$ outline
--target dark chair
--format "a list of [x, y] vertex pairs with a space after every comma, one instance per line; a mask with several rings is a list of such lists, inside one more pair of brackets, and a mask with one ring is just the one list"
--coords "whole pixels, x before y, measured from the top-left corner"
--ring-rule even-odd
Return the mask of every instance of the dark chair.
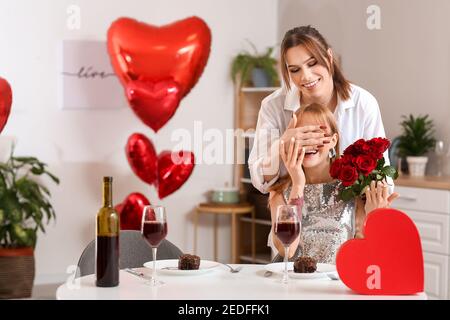
[[[120, 255], [120, 269], [129, 268], [134, 268], [143, 267], [144, 262], [152, 261], [153, 259], [151, 248], [147, 242], [142, 237], [141, 233], [139, 231], [125, 230], [120, 232], [120, 241], [119, 245]], [[95, 240], [92, 240], [84, 250], [78, 262], [78, 268], [77, 277], [96, 273], [95, 272]], [[159, 246], [157, 252], [157, 260], [172, 259], [178, 259], [183, 254], [181, 250], [173, 244], [167, 240], [163, 240]]]

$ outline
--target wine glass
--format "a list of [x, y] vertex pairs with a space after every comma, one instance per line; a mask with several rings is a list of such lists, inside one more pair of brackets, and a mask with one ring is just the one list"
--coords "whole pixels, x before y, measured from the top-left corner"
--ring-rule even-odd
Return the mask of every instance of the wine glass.
[[157, 249], [162, 240], [166, 237], [168, 231], [167, 226], [166, 212], [165, 207], [161, 206], [156, 206], [150, 205], [144, 207], [142, 219], [141, 229], [141, 233], [144, 239], [148, 242], [152, 249], [153, 263], [153, 267], [151, 279], [146, 283], [152, 286], [159, 286], [165, 283], [156, 279], [156, 261]]
[[444, 148], [444, 142], [442, 141], [437, 141], [435, 147], [435, 153], [437, 157], [438, 163], [437, 165], [438, 169], [437, 176], [442, 176], [442, 170], [443, 162], [442, 164], [443, 157], [445, 153]]
[[282, 243], [285, 249], [284, 260], [285, 265], [282, 282], [286, 284], [288, 283], [288, 272], [287, 267], [288, 265], [289, 247], [300, 234], [301, 227], [296, 205], [278, 205], [277, 210], [275, 225], [275, 234]]

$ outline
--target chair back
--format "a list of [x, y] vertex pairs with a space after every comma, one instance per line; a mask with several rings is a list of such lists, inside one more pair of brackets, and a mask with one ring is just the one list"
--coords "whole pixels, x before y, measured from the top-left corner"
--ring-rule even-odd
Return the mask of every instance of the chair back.
[[[120, 269], [129, 268], [134, 268], [143, 267], [144, 262], [152, 261], [153, 259], [151, 248], [147, 242], [143, 239], [141, 234], [139, 231], [129, 230], [122, 230], [120, 234], [119, 250], [120, 254]], [[78, 268], [77, 277], [95, 273], [95, 240], [92, 240], [87, 246], [82, 253], [78, 262]], [[159, 246], [157, 252], [157, 260], [172, 259], [178, 259], [183, 254], [181, 250], [169, 241], [164, 239]]]

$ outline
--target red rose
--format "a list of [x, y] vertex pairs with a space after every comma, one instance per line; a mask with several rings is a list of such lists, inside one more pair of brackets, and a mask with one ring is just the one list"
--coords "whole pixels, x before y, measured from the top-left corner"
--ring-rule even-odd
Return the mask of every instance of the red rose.
[[344, 150], [344, 155], [350, 155], [354, 157], [356, 157], [361, 154], [368, 154], [370, 151], [370, 147], [364, 139], [360, 139], [356, 141], [351, 145]]
[[355, 145], [358, 151], [358, 155], [361, 154], [368, 154], [370, 151], [370, 147], [364, 139], [359, 139], [356, 143]]
[[331, 163], [330, 172], [330, 176], [335, 179], [338, 179], [340, 172], [341, 169], [344, 164], [343, 161], [344, 160], [340, 158], [335, 160], [334, 160], [332, 164]]
[[339, 178], [342, 182], [345, 187], [352, 185], [358, 178], [358, 173], [356, 169], [352, 166], [348, 165], [344, 165], [341, 169], [340, 173]]
[[382, 150], [383, 154], [389, 147], [390, 145], [390, 141], [388, 139], [384, 138], [374, 138], [375, 142], [376, 145], [379, 146], [381, 152]]
[[370, 173], [376, 168], [377, 164], [377, 160], [367, 155], [361, 155], [356, 158], [355, 164], [357, 165], [358, 170], [366, 176]]
[[352, 156], [356, 154], [356, 149], [354, 144], [353, 144], [349, 146], [344, 150], [343, 155], [350, 156]]
[[390, 144], [389, 140], [384, 138], [374, 138], [370, 140], [367, 143], [370, 148], [372, 154], [376, 155], [376, 159], [380, 159], [383, 157], [383, 153], [389, 148]]
[[344, 155], [341, 157], [343, 165], [354, 165], [354, 163], [355, 157], [350, 155]]

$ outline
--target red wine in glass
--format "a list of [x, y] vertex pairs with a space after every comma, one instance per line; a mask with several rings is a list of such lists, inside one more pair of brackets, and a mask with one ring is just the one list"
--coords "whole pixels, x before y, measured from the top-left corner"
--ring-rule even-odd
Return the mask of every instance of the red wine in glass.
[[288, 264], [289, 246], [299, 237], [301, 230], [301, 222], [298, 215], [298, 210], [297, 206], [291, 205], [278, 205], [277, 210], [274, 232], [277, 237], [282, 243], [284, 247], [284, 270], [282, 282], [286, 284], [288, 283], [288, 272], [287, 268]]
[[142, 234], [143, 236], [152, 247], [158, 247], [161, 241], [166, 237], [167, 233], [167, 223], [165, 222], [153, 221], [145, 221], [143, 224]]
[[300, 232], [300, 225], [298, 221], [294, 222], [278, 222], [276, 228], [275, 233], [281, 242], [285, 245], [289, 245], [299, 236]]
[[150, 205], [144, 207], [142, 218], [141, 231], [142, 236], [147, 242], [150, 246], [152, 251], [153, 261], [152, 276], [148, 284], [152, 286], [158, 286], [164, 284], [162, 281], [156, 279], [156, 265], [157, 249], [160, 244], [162, 240], [166, 238], [168, 232], [166, 212], [165, 207], [161, 206], [156, 206]]

